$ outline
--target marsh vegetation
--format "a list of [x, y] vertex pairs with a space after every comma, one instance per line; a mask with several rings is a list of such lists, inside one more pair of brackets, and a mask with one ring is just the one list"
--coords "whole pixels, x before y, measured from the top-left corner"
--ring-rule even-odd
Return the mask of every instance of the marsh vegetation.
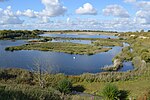
[[79, 54], [83, 55], [81, 54], [91, 55], [101, 52], [107, 52], [107, 51], [111, 49], [109, 48], [103, 48], [99, 46], [88, 45], [84, 44], [68, 43], [61, 43], [57, 42], [55, 43], [51, 42], [47, 43], [43, 42], [45, 43], [33, 43], [27, 44], [20, 46], [8, 47], [4, 50], [14, 51], [15, 50], [34, 50], [49, 51], [62, 52], [72, 54]]

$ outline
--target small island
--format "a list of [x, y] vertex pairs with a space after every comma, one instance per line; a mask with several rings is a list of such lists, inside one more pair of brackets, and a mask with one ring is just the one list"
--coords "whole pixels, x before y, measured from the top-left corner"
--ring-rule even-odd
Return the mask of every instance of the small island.
[[99, 46], [88, 45], [84, 44], [71, 43], [67, 43], [53, 42], [47, 42], [49, 43], [45, 42], [37, 42], [35, 43], [31, 43], [19, 46], [9, 47], [8, 47], [4, 49], [8, 51], [21, 50], [36, 50], [45, 51], [49, 51], [62, 52], [70, 54], [77, 54], [84, 55], [82, 54], [91, 55], [102, 52], [106, 52], [112, 48], [103, 48]]

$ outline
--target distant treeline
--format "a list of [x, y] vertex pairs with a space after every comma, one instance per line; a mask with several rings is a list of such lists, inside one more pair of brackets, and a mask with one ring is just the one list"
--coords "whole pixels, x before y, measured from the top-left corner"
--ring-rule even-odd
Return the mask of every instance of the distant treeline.
[[40, 30], [35, 30], [31, 31], [27, 30], [0, 30], [0, 39], [11, 39], [22, 38], [20, 39], [25, 38], [32, 38], [37, 37], [38, 34], [42, 34], [44, 32]]
[[46, 30], [48, 31], [44, 30], [44, 32], [106, 32], [113, 33], [117, 33], [117, 31], [108, 31], [96, 30]]

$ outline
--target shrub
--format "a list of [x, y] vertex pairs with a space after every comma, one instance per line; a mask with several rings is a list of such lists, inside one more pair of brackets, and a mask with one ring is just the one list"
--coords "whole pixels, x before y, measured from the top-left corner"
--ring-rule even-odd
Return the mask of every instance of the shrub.
[[141, 64], [141, 57], [137, 56], [138, 57], [134, 57], [132, 61], [132, 63], [133, 63], [135, 67], [139, 68]]
[[3, 79], [8, 80], [6, 79], [11, 79], [16, 78], [16, 75], [9, 74], [6, 70], [0, 70], [0, 80]]
[[144, 52], [141, 54], [141, 58], [147, 62], [150, 62], [150, 56], [149, 52]]
[[112, 84], [107, 84], [104, 88], [102, 92], [103, 97], [107, 100], [114, 100], [118, 99], [121, 94], [120, 93], [120, 92], [116, 86]]
[[57, 86], [57, 88], [61, 93], [65, 94], [69, 94], [70, 93], [72, 88], [72, 84], [69, 80], [65, 79], [64, 79], [60, 81], [59, 82]]

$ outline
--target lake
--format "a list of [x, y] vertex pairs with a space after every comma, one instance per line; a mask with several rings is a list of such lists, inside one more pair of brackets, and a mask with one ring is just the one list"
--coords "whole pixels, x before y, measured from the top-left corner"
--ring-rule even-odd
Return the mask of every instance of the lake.
[[69, 40], [57, 39], [51, 39], [53, 40], [49, 42], [69, 42], [74, 43], [87, 44], [91, 44], [92, 41], [90, 40]]
[[[69, 54], [57, 52], [48, 52], [50, 51], [44, 52], [46, 51], [29, 50], [13, 51], [14, 52], [9, 51], [5, 51], [5, 48], [9, 46], [16, 46], [21, 45], [27, 43], [25, 40], [19, 40], [15, 41], [7, 40], [0, 40], [0, 67], [3, 68], [21, 68], [31, 70], [35, 70], [35, 64], [40, 64], [43, 69], [49, 69], [53, 72], [51, 73], [63, 73], [69, 75], [78, 75], [80, 74], [89, 72], [90, 73], [97, 73], [102, 72], [101, 67], [103, 67], [107, 65], [111, 65], [112, 63], [112, 58], [121, 51], [122, 47], [112, 47], [112, 49], [107, 52], [104, 52], [89, 56], [87, 55], [79, 55]], [[132, 70], [133, 68], [132, 63], [130, 62], [124, 62], [123, 64], [124, 66], [118, 71], [123, 71]], [[89, 40], [88, 43], [85, 39], [85, 44], [88, 44]], [[128, 44], [124, 44], [125, 47]], [[79, 42], [82, 43], [82, 41]]]

